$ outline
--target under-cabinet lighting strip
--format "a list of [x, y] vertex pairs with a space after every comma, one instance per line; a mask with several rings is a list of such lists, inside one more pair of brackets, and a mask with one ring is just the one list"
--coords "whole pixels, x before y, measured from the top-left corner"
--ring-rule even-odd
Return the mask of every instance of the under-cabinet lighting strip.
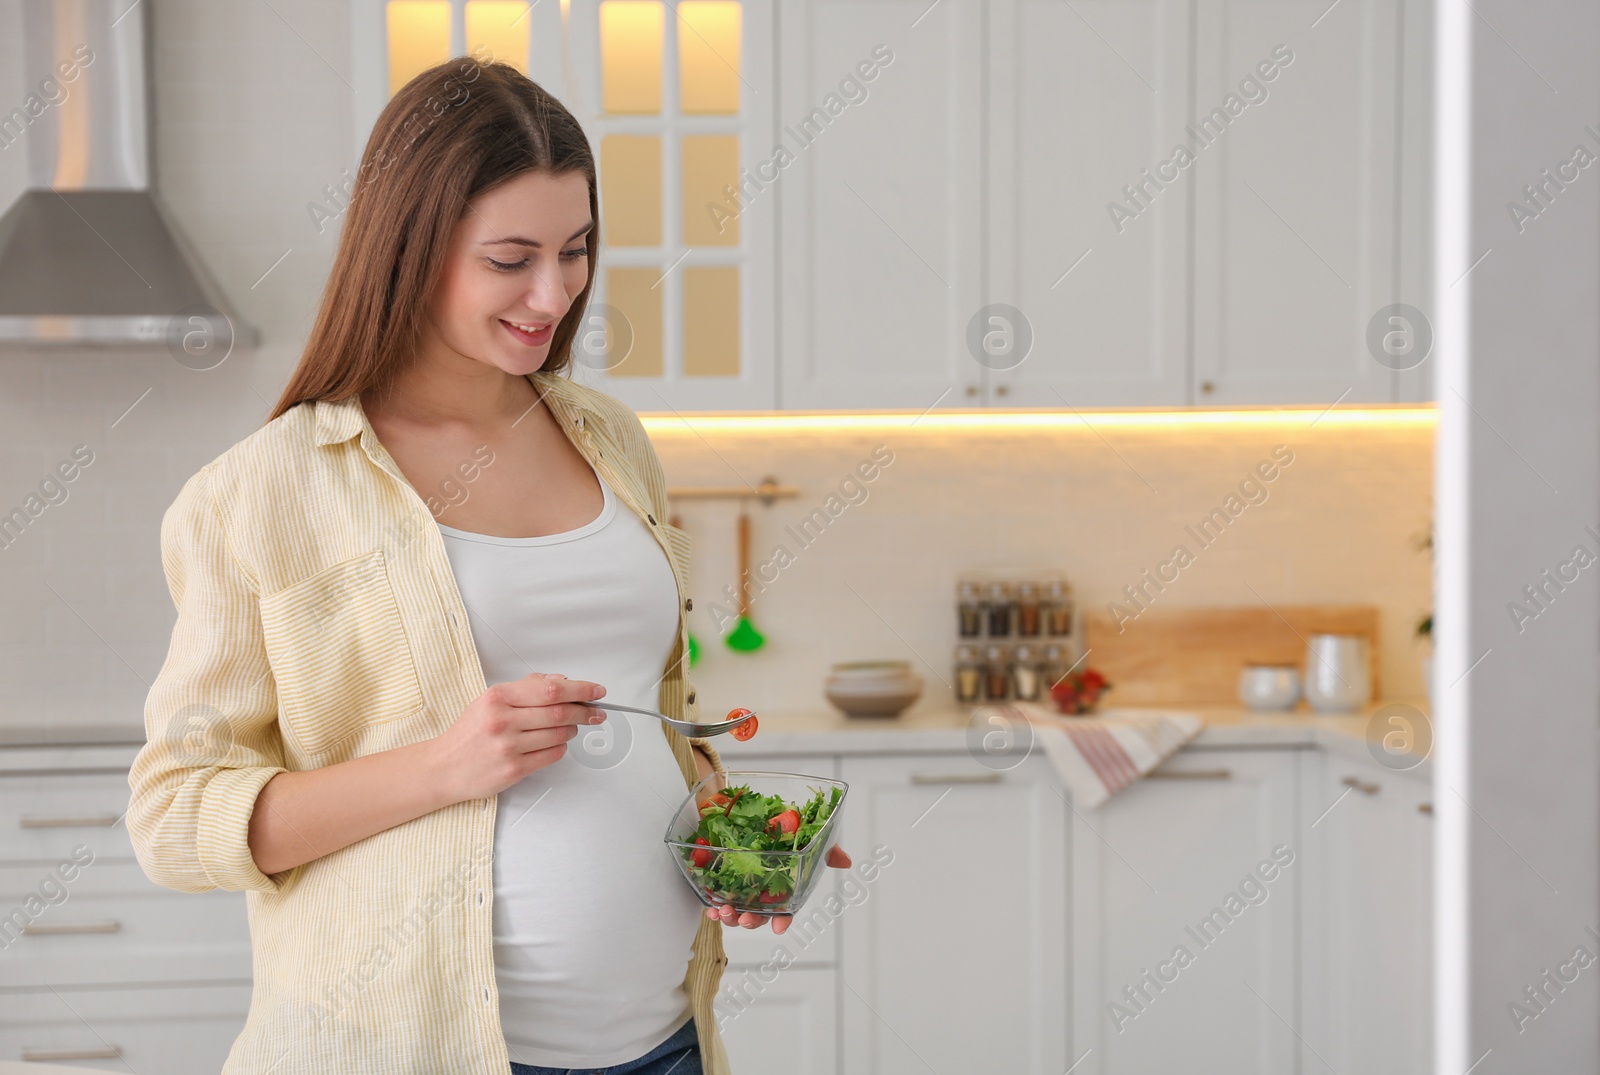
[[984, 432], [1009, 430], [1129, 428], [1170, 429], [1192, 427], [1265, 426], [1292, 427], [1435, 427], [1438, 413], [1433, 405], [1353, 408], [1165, 409], [1137, 410], [1022, 410], [835, 412], [638, 412], [648, 433], [697, 432], [769, 432], [835, 430], [910, 429], [933, 431], [975, 430]]

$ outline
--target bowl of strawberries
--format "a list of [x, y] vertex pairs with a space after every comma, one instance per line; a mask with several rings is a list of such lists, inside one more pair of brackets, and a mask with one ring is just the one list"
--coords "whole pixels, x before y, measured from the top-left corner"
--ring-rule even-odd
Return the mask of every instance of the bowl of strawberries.
[[1095, 712], [1104, 693], [1113, 686], [1103, 674], [1093, 669], [1086, 669], [1080, 672], [1072, 672], [1063, 677], [1049, 689], [1051, 698], [1062, 713], [1070, 715], [1083, 715]]

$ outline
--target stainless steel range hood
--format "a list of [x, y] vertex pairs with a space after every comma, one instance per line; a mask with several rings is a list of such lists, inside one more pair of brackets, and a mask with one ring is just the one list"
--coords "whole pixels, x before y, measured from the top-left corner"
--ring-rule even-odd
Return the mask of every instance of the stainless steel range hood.
[[125, 0], [23, 0], [25, 95], [19, 107], [0, 113], [0, 151], [27, 154], [29, 188], [0, 219], [0, 344], [84, 343], [105, 345], [179, 343], [196, 331], [208, 331], [229, 345], [255, 343], [255, 333], [239, 321], [151, 191], [150, 92], [146, 63], [146, 13], [152, 4]]

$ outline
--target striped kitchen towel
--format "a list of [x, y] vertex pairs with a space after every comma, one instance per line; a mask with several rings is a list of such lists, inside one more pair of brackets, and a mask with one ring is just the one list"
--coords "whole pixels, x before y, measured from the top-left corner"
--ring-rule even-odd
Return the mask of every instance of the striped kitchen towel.
[[1033, 735], [1032, 743], [1041, 746], [1071, 792], [1075, 806], [1094, 809], [1162, 763], [1203, 729], [1203, 720], [1191, 713], [1145, 709], [1110, 709], [1093, 716], [1066, 716], [1053, 708], [1035, 702], [1018, 701], [981, 705], [972, 710], [972, 725], [1009, 728], [1018, 737], [1024, 722]]

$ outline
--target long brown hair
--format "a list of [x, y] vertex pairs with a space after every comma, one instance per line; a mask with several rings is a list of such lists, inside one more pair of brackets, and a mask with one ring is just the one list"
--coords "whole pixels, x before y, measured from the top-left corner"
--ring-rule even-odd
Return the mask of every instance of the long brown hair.
[[498, 184], [530, 170], [585, 174], [594, 229], [589, 233], [588, 281], [554, 331], [542, 372], [561, 373], [571, 367], [571, 346], [593, 288], [598, 259], [599, 227], [596, 169], [591, 148], [578, 122], [560, 102], [510, 65], [462, 56], [425, 70], [400, 89], [382, 111], [365, 148], [318, 316], [298, 364], [269, 418], [276, 418], [301, 401], [343, 399], [387, 384], [419, 346], [431, 290], [439, 277], [455, 224], [466, 212], [470, 200]]

